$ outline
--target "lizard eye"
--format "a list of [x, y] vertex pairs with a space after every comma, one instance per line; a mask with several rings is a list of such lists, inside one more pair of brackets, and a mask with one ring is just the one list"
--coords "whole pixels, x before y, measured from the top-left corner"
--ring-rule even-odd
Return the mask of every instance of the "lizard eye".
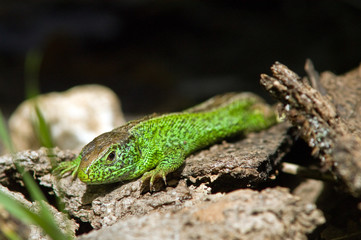
[[107, 157], [108, 162], [109, 161], [113, 161], [115, 158], [115, 152], [113, 151], [110, 153], [109, 154]]

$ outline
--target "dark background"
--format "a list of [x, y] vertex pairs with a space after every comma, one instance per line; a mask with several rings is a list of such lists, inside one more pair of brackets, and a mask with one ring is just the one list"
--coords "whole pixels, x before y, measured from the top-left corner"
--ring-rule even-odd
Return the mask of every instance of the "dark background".
[[[213, 95], [229, 91], [252, 91], [267, 97], [267, 95], [259, 85], [259, 74], [269, 72], [269, 67], [276, 61], [280, 61], [301, 75], [305, 75], [303, 68], [306, 58], [311, 58], [318, 72], [329, 70], [337, 74], [341, 74], [358, 66], [361, 59], [361, 1], [356, 0], [290, 1], [216, 1], [176, 0], [153, 1], [147, 0], [107, 1], [27, 1], [20, 4], [10, 0], [0, 2], [0, 107], [8, 116], [19, 103], [25, 99], [25, 91], [35, 86], [25, 87], [25, 79], [38, 79], [41, 93], [53, 91], [62, 91], [79, 84], [98, 83], [112, 88], [121, 99], [125, 112], [134, 114], [180, 110]], [[39, 68], [32, 74], [27, 74], [24, 68], [25, 59], [35, 62], [38, 56], [41, 61]]]

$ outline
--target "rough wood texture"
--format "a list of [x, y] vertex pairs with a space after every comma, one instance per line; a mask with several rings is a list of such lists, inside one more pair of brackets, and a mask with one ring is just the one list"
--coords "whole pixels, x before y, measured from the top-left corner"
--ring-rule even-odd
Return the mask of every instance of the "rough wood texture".
[[305, 67], [308, 71], [310, 80], [318, 89], [311, 87], [308, 83], [307, 79], [302, 79], [296, 74], [280, 63], [276, 62], [271, 68], [273, 77], [263, 74], [261, 76], [261, 84], [277, 99], [282, 103], [282, 113], [296, 126], [300, 129], [300, 135], [308, 144], [313, 150], [313, 155], [319, 158], [323, 166], [323, 171], [330, 171], [345, 185], [345, 189], [355, 196], [361, 196], [361, 116], [360, 112], [361, 80], [361, 67], [342, 76], [336, 76], [327, 72], [318, 77], [309, 61]]
[[251, 187], [263, 182], [267, 181], [273, 170], [273, 165], [278, 163], [287, 150], [291, 141], [287, 133], [287, 125], [279, 125], [265, 131], [248, 135], [248, 137], [233, 143], [224, 142], [213, 146], [188, 157], [182, 168], [169, 176], [168, 186], [165, 190], [161, 180], [156, 186], [160, 191], [152, 193], [141, 193], [141, 180], [120, 184], [87, 186], [78, 179], [72, 182], [70, 176], [57, 181], [50, 175], [41, 178], [42, 184], [54, 187], [57, 193], [64, 193], [64, 200], [70, 213], [84, 221], [89, 221], [94, 228], [98, 229], [102, 227], [111, 225], [127, 216], [142, 215], [155, 211], [169, 211], [193, 205], [197, 202], [202, 201], [211, 193], [218, 192], [225, 192], [247, 186]]
[[[28, 151], [17, 153], [14, 157], [23, 166], [32, 173], [49, 192], [61, 196], [71, 216], [78, 218], [84, 222], [90, 222], [93, 227], [97, 229], [114, 224], [128, 217], [144, 215], [154, 213], [162, 213], [180, 210], [185, 207], [191, 207], [203, 202], [224, 197], [220, 192], [226, 192], [245, 187], [255, 187], [259, 184], [269, 180], [273, 173], [274, 167], [288, 151], [293, 142], [288, 132], [289, 126], [285, 124], [280, 124], [262, 132], [249, 134], [243, 139], [231, 142], [225, 141], [191, 155], [181, 169], [170, 175], [168, 181], [169, 186], [165, 188], [160, 180], [157, 186], [160, 191], [152, 193], [141, 193], [140, 180], [121, 184], [122, 183], [97, 186], [88, 186], [78, 180], [72, 181], [71, 176], [60, 179], [55, 178], [50, 172], [50, 165], [49, 156], [57, 162], [69, 160], [76, 155], [55, 149], [50, 153], [44, 149], [37, 151]], [[22, 182], [17, 174], [12, 163], [12, 157], [8, 155], [0, 158], [0, 176], [1, 183], [7, 186], [15, 182]], [[299, 232], [304, 235], [303, 229]]]
[[76, 157], [76, 155], [70, 151], [62, 151], [57, 148], [50, 150], [42, 148], [36, 151], [34, 150], [21, 151], [13, 155], [9, 154], [4, 155], [0, 157], [0, 183], [4, 186], [8, 186], [17, 183], [22, 185], [22, 179], [19, 173], [18, 173], [14, 164], [15, 161], [26, 171], [32, 172], [35, 178], [48, 174], [52, 170], [51, 164], [52, 160], [55, 164], [57, 162], [68, 161]]
[[316, 226], [322, 224], [325, 220], [321, 212], [315, 208], [314, 204], [305, 204], [291, 194], [284, 188], [275, 188], [273, 189], [267, 189], [260, 192], [248, 189], [238, 190], [224, 196], [215, 198], [210, 196], [208, 201], [177, 211], [166, 213], [155, 212], [145, 216], [139, 217], [130, 217], [113, 225], [80, 237], [79, 239], [177, 239], [183, 240], [190, 239], [206, 240], [232, 239], [307, 239], [306, 234], [312, 232]]

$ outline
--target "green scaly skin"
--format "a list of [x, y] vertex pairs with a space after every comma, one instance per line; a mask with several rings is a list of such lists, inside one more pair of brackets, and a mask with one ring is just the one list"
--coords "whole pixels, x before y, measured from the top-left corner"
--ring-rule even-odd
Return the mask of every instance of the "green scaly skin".
[[77, 158], [70, 162], [65, 162], [59, 165], [55, 170], [62, 175], [66, 172], [72, 170], [73, 176], [77, 175], [80, 180], [88, 184], [103, 184], [136, 179], [142, 176], [143, 181], [150, 179], [150, 190], [155, 178], [162, 178], [165, 182], [167, 174], [174, 171], [182, 165], [186, 157], [195, 151], [210, 145], [226, 137], [238, 134], [265, 129], [277, 122], [273, 109], [268, 106], [258, 97], [249, 93], [238, 94], [231, 93], [214, 97], [206, 102], [183, 112], [156, 116], [150, 116], [130, 122], [109, 132], [102, 134], [86, 145]]

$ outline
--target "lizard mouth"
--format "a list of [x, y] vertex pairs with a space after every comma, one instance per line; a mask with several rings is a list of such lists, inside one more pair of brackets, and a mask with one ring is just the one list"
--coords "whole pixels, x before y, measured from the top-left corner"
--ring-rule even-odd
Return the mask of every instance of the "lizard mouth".
[[98, 185], [100, 184], [111, 183], [115, 181], [101, 181], [101, 176], [93, 174], [93, 173], [92, 169], [86, 169], [84, 170], [82, 169], [78, 171], [78, 178], [83, 182], [89, 185]]
[[90, 183], [91, 181], [92, 180], [88, 177], [90, 176], [83, 171], [85, 170], [79, 170], [78, 173], [78, 177], [82, 182], [86, 183]]

